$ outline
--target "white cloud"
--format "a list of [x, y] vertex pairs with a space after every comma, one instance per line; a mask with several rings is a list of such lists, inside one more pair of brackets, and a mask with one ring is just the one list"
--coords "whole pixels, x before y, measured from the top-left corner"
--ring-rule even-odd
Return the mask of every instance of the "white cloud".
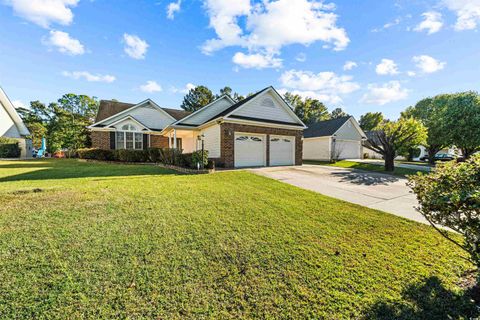
[[304, 53], [300, 53], [294, 58], [298, 61], [301, 62], [305, 62], [307, 58], [306, 54]]
[[335, 50], [344, 50], [350, 41], [345, 30], [336, 26], [338, 16], [332, 12], [334, 5], [321, 3], [317, 1], [301, 0], [268, 0], [251, 5], [250, 0], [203, 0], [210, 19], [210, 27], [215, 30], [217, 37], [206, 41], [202, 47], [202, 51], [207, 55], [226, 47], [237, 46], [248, 48], [249, 53], [280, 54], [281, 47], [292, 44], [301, 44], [307, 46], [317, 41], [322, 41], [333, 46]]
[[401, 19], [400, 18], [396, 18], [396, 19], [383, 25], [381, 28], [376, 28], [370, 31], [375, 32], [379, 32], [383, 30], [388, 29], [397, 25], [401, 23]]
[[358, 67], [358, 64], [356, 62], [352, 61], [346, 61], [343, 67], [344, 72], [345, 71], [352, 70], [354, 68]]
[[20, 100], [13, 100], [12, 102], [13, 106], [17, 109], [21, 108], [26, 109], [30, 108], [28, 107]]
[[181, 88], [171, 87], [171, 91], [174, 93], [179, 93], [186, 94], [192, 89], [196, 88], [197, 86], [191, 83], [187, 83], [184, 88]]
[[149, 47], [148, 43], [144, 40], [135, 35], [131, 35], [126, 33], [123, 36], [123, 41], [125, 45], [124, 50], [131, 58], [136, 59], [144, 59], [148, 48]]
[[173, 20], [175, 16], [175, 13], [180, 11], [181, 7], [181, 1], [183, 0], [179, 0], [176, 2], [172, 2], [168, 4], [167, 9], [167, 18]]
[[91, 74], [90, 72], [84, 71], [78, 71], [72, 72], [64, 71], [62, 74], [63, 76], [71, 78], [77, 80], [82, 78], [89, 82], [100, 82], [111, 83], [115, 81], [116, 79], [115, 77], [111, 75]]
[[155, 81], [151, 80], [149, 81], [148, 81], [143, 85], [140, 86], [140, 90], [143, 92], [150, 93], [160, 92], [163, 90], [161, 86]]
[[391, 81], [382, 85], [374, 84], [368, 84], [368, 92], [364, 95], [360, 101], [366, 103], [370, 104], [385, 105], [385, 104], [406, 99], [408, 95], [408, 90], [403, 88], [402, 87], [399, 81]]
[[282, 59], [276, 58], [271, 54], [262, 54], [258, 53], [254, 54], [245, 54], [241, 52], [237, 52], [233, 57], [232, 60], [234, 63], [244, 68], [253, 68], [257, 69], [272, 68], [278, 68], [282, 67]]
[[399, 73], [397, 64], [392, 60], [388, 59], [382, 59], [380, 65], [379, 63], [376, 67], [376, 73], [379, 75], [394, 75]]
[[351, 76], [339, 76], [332, 72], [321, 72], [317, 74], [307, 71], [301, 71], [291, 70], [283, 73], [281, 76], [280, 80], [283, 86], [296, 93], [304, 97], [313, 97], [325, 102], [334, 103], [338, 103], [342, 101], [341, 96], [358, 90], [360, 87], [357, 83], [353, 82]]
[[416, 76], [416, 72], [414, 71], [408, 71], [407, 74], [408, 76], [412, 77]]
[[424, 17], [424, 20], [414, 28], [414, 30], [420, 32], [426, 30], [429, 35], [437, 32], [440, 31], [443, 25], [442, 17], [441, 13], [433, 11], [429, 11], [431, 12], [426, 12], [421, 15]]
[[447, 62], [441, 62], [438, 60], [430, 56], [426, 55], [419, 55], [421, 56], [417, 56], [413, 57], [413, 60], [416, 64], [417, 68], [418, 68], [424, 73], [433, 73], [441, 70], [445, 67], [446, 63]]
[[472, 30], [477, 28], [478, 23], [480, 23], [480, 0], [443, 0], [443, 4], [450, 10], [455, 12], [457, 16], [457, 20], [455, 26], [456, 31], [468, 30]]
[[71, 25], [74, 16], [71, 10], [71, 7], [75, 7], [80, 0], [5, 0], [6, 4], [12, 7], [16, 15], [20, 16], [42, 27], [47, 28], [53, 23], [57, 23], [63, 25]]
[[42, 43], [48, 46], [52, 46], [56, 47], [59, 52], [71, 55], [81, 55], [85, 53], [84, 47], [79, 40], [72, 38], [68, 33], [60, 31], [50, 30], [49, 37], [42, 40]]

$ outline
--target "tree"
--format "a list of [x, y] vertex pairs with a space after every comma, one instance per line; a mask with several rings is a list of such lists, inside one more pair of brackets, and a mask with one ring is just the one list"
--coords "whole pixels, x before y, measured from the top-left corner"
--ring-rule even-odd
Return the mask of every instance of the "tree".
[[[409, 177], [409, 185], [416, 195], [420, 205], [419, 211], [426, 219], [439, 233], [465, 251], [470, 255], [470, 260], [480, 269], [480, 155], [477, 155], [463, 163], [451, 162], [438, 166], [436, 170], [428, 175], [418, 175]], [[446, 230], [438, 228], [438, 224], [449, 228], [462, 235], [464, 239], [462, 243], [457, 236]]]
[[216, 94], [216, 98], [218, 98], [223, 95], [226, 95], [233, 99], [234, 101], [238, 102], [246, 98], [236, 92], [233, 93], [233, 89], [227, 86], [221, 89], [220, 88], [220, 92], [217, 96]]
[[412, 117], [420, 121], [427, 128], [428, 134], [425, 147], [428, 154], [429, 162], [434, 165], [435, 161], [435, 155], [441, 150], [448, 145], [448, 136], [449, 131], [445, 126], [445, 112], [450, 95], [442, 94], [444, 95], [438, 95], [432, 98], [427, 98], [420, 101], [414, 106], [407, 108], [401, 115], [405, 118]]
[[211, 90], [204, 86], [197, 86], [189, 91], [185, 96], [181, 105], [181, 108], [187, 111], [193, 112], [207, 105], [212, 102], [215, 98]]
[[350, 116], [347, 113], [342, 110], [342, 108], [335, 108], [331, 113], [330, 117], [332, 118], [330, 119], [335, 119], [343, 117], [345, 117]]
[[444, 119], [445, 123], [445, 127], [448, 132], [448, 140], [451, 144], [456, 146], [461, 149], [463, 156], [467, 159], [473, 154], [480, 150], [480, 97], [478, 93], [471, 91], [451, 95], [447, 101]]
[[41, 138], [47, 136], [49, 151], [54, 152], [62, 148], [75, 149], [82, 148], [90, 146], [90, 135], [87, 126], [91, 125], [98, 110], [99, 103], [96, 99], [84, 95], [66, 94], [59, 99], [57, 103], [51, 103], [46, 105], [38, 101], [31, 102], [29, 111], [26, 109], [20, 110], [20, 114], [28, 127], [31, 131], [34, 144], [38, 147], [41, 143]]
[[292, 107], [296, 115], [305, 123], [313, 123], [329, 119], [330, 117], [328, 110], [324, 104], [320, 101], [316, 99], [308, 98], [303, 99], [301, 96], [286, 92], [284, 96], [285, 101], [289, 103]]
[[370, 132], [367, 140], [364, 145], [367, 148], [382, 155], [385, 161], [385, 171], [394, 172], [394, 160], [397, 155], [399, 150], [413, 146], [417, 146], [425, 143], [427, 132], [426, 128], [419, 121], [412, 118], [407, 119], [401, 118], [396, 121], [383, 121], [375, 130]]
[[374, 129], [384, 121], [384, 117], [382, 113], [380, 112], [367, 112], [367, 113], [361, 116], [360, 119], [359, 124], [362, 129], [366, 132], [374, 130]]

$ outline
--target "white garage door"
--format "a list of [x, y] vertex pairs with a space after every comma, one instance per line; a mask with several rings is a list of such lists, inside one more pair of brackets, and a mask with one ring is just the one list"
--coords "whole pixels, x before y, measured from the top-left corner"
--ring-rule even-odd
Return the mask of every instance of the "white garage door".
[[295, 137], [291, 136], [270, 136], [270, 166], [292, 165], [296, 164], [295, 163]]
[[249, 167], [266, 166], [266, 137], [263, 135], [259, 135], [244, 133], [236, 133], [235, 136], [234, 155], [235, 153], [235, 167]]
[[335, 153], [338, 155], [338, 159], [360, 159], [361, 157], [361, 142], [357, 141], [339, 140], [337, 140], [336, 143], [335, 147], [336, 149]]

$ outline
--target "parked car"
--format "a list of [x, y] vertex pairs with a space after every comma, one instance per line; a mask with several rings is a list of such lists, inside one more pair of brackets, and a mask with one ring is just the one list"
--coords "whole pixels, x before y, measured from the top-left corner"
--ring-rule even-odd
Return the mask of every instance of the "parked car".
[[[457, 157], [456, 155], [450, 154], [436, 154], [434, 158], [435, 161], [451, 161], [456, 159]], [[426, 155], [422, 157], [419, 159], [422, 161], [428, 161], [428, 155]]]

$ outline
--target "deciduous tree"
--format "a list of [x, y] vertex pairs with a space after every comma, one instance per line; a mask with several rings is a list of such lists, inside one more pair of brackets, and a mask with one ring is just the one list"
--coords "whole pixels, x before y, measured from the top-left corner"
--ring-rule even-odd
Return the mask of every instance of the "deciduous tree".
[[366, 132], [374, 130], [375, 128], [383, 122], [384, 118], [383, 114], [380, 112], [367, 112], [367, 113], [361, 116], [359, 122], [360, 127]]

